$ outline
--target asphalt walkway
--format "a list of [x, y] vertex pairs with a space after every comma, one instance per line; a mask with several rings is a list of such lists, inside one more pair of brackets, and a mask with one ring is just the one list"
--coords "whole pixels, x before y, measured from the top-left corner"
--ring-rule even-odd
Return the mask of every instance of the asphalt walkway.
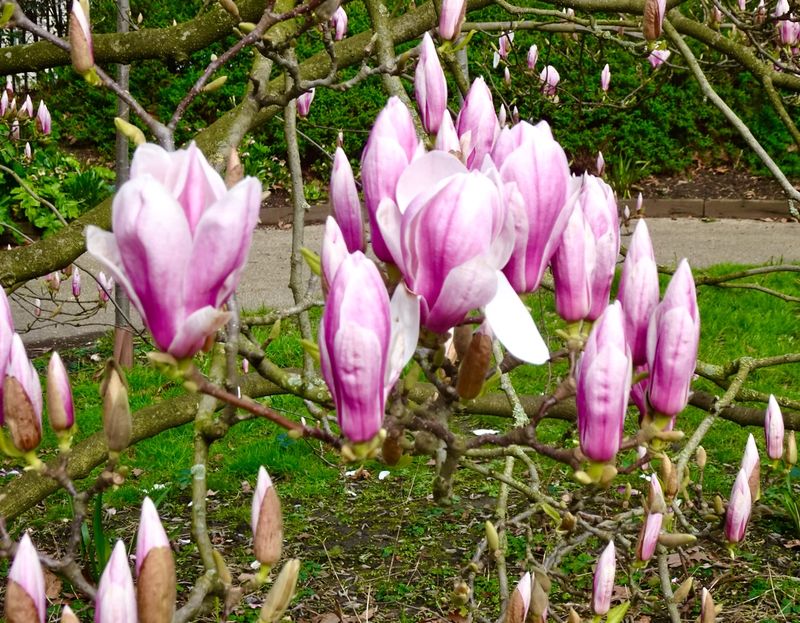
[[[749, 220], [718, 220], [706, 222], [700, 219], [684, 218], [647, 218], [659, 264], [675, 264], [685, 256], [693, 267], [701, 268], [720, 263], [759, 264], [770, 262], [800, 262], [800, 224]], [[114, 314], [110, 305], [100, 313], [85, 317], [85, 310], [93, 307], [97, 297], [96, 285], [87, 273], [96, 272], [101, 268], [91, 257], [84, 255], [76, 263], [84, 270], [81, 300], [83, 307], [72, 300], [69, 283], [63, 283], [54, 299], [50, 298], [44, 281], [32, 282], [12, 296], [12, 311], [17, 331], [26, 330], [22, 338], [31, 347], [43, 347], [54, 341], [66, 340], [71, 344], [90, 341], [113, 326]], [[263, 307], [279, 307], [293, 304], [288, 285], [289, 258], [291, 246], [291, 230], [275, 228], [262, 228], [256, 230], [248, 264], [239, 289], [239, 301], [243, 309], [253, 310]], [[320, 251], [323, 225], [308, 225], [305, 231], [306, 246]], [[37, 319], [34, 315], [36, 297], [42, 300], [41, 313]]]

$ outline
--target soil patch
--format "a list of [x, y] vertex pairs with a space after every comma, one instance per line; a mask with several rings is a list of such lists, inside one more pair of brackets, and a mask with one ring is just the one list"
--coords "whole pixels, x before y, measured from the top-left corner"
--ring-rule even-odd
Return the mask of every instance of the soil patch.
[[[639, 181], [632, 187], [637, 191], [641, 191], [645, 198], [696, 199], [733, 199], [756, 200], [774, 200], [785, 199], [785, 194], [779, 183], [774, 178], [754, 175], [744, 170], [722, 166], [714, 168], [701, 167], [675, 176], [650, 176]], [[794, 180], [795, 186], [800, 186], [800, 182]]]

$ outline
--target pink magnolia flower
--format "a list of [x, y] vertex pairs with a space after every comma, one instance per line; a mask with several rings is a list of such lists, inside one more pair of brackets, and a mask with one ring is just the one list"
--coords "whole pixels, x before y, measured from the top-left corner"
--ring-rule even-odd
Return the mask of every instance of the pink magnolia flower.
[[650, 372], [648, 402], [659, 413], [673, 417], [683, 410], [687, 404], [696, 362], [700, 331], [700, 321], [694, 281], [688, 262], [684, 258], [673, 275], [662, 301], [654, 310], [649, 323], [647, 337], [647, 359]]
[[26, 141], [23, 153], [24, 158], [29, 161], [32, 159], [32, 149], [29, 142]]
[[78, 299], [80, 297], [81, 289], [81, 275], [80, 270], [76, 265], [73, 268], [71, 283], [71, 287], [72, 293], [74, 298]]
[[20, 107], [19, 112], [29, 118], [33, 118], [34, 114], [33, 113], [33, 104], [30, 95], [27, 94], [22, 106]]
[[436, 134], [441, 126], [443, 116], [447, 111], [447, 83], [437, 53], [436, 48], [430, 35], [426, 32], [421, 42], [419, 60], [415, 72], [414, 86], [415, 96], [424, 128], [430, 134]]
[[510, 597], [504, 622], [507, 623], [523, 623], [526, 621], [528, 612], [530, 606], [532, 591], [532, 579], [530, 573], [526, 572], [520, 580]]
[[760, 498], [760, 458], [753, 434], [749, 434], [740, 467], [747, 475], [751, 496], [751, 500], [754, 502]]
[[36, 124], [40, 131], [45, 135], [49, 135], [51, 132], [51, 116], [47, 107], [42, 99], [37, 110], [36, 120]]
[[607, 305], [619, 250], [619, 227], [616, 203], [611, 188], [599, 178], [588, 174], [583, 176], [581, 188], [576, 203], [560, 244], [551, 262], [556, 288], [556, 304], [560, 315], [569, 322], [585, 319], [594, 320], [604, 311]]
[[671, 54], [669, 50], [656, 49], [651, 52], [648, 57], [648, 60], [654, 70], [660, 66], [667, 61]]
[[381, 260], [387, 262], [393, 261], [376, 220], [376, 213], [382, 200], [387, 199], [394, 202], [397, 181], [404, 170], [415, 156], [419, 148], [414, 122], [408, 109], [398, 97], [392, 97], [378, 116], [370, 133], [369, 139], [362, 154], [361, 170], [364, 198], [370, 222], [371, 243], [376, 256]]
[[138, 622], [136, 595], [124, 544], [121, 540], [118, 540], [107, 563], [99, 582], [95, 603], [95, 623], [134, 623]]
[[557, 70], [551, 65], [547, 65], [542, 71], [540, 75], [540, 81], [542, 84], [542, 91], [545, 96], [550, 97], [555, 97], [557, 90], [557, 86], [560, 81], [560, 76]]
[[339, 6], [331, 18], [331, 23], [334, 28], [334, 39], [338, 41], [342, 40], [345, 36], [347, 32], [348, 22], [348, 17], [343, 7]]
[[444, 0], [441, 6], [441, 10], [439, 20], [439, 33], [443, 40], [455, 40], [460, 34], [462, 25], [465, 19], [466, 7], [466, 0]]
[[483, 164], [485, 156], [490, 153], [496, 137], [500, 129], [491, 93], [482, 77], [474, 80], [466, 97], [457, 118], [455, 126], [460, 140], [464, 147], [464, 161], [470, 169], [480, 169]]
[[748, 473], [741, 468], [734, 483], [727, 508], [724, 531], [725, 536], [729, 543], [737, 543], [743, 540], [750, 516], [752, 505], [752, 499], [750, 489], [748, 482]]
[[639, 538], [636, 555], [639, 560], [644, 561], [648, 561], [654, 554], [660, 532], [664, 514], [656, 512], [649, 512], [646, 516]]
[[535, 69], [536, 64], [538, 59], [538, 46], [534, 43], [529, 49], [527, 56], [527, 64], [528, 68], [532, 70]]
[[67, 431], [73, 427], [75, 418], [72, 392], [67, 371], [58, 353], [54, 351], [49, 362], [47, 376], [47, 404], [48, 418], [51, 426], [55, 432]]
[[115, 196], [112, 209], [113, 234], [92, 226], [87, 227], [87, 247], [123, 287], [144, 320], [158, 347], [178, 358], [190, 357], [202, 348], [206, 339], [228, 320], [229, 314], [219, 310], [235, 290], [246, 261], [261, 201], [261, 185], [255, 178], [247, 177], [229, 190], [193, 142], [186, 150], [168, 152], [152, 144], [141, 145], [136, 151], [131, 168], [131, 178]]
[[82, 2], [76, 1], [72, 2], [69, 20], [69, 33], [70, 51], [72, 63], [76, 71], [82, 75], [86, 75], [94, 66], [93, 45], [89, 16], [85, 13]]
[[553, 255], [557, 249], [573, 209], [580, 185], [577, 180], [571, 181], [568, 163], [564, 150], [554, 139], [547, 123], [541, 122], [535, 126], [523, 122], [502, 131], [492, 152], [492, 157], [507, 188], [507, 202], [513, 214], [515, 233], [514, 249], [503, 270], [515, 291], [522, 293], [536, 290]]
[[407, 167], [397, 185], [397, 205], [385, 201], [378, 210], [378, 217], [395, 261], [411, 291], [421, 297], [421, 316], [423, 324], [433, 332], [443, 333], [463, 320], [470, 310], [483, 307], [487, 320], [498, 339], [518, 358], [534, 363], [544, 363], [550, 355], [528, 312], [500, 270], [507, 261], [514, 244], [513, 222], [502, 199], [502, 181], [488, 159], [486, 172], [470, 171], [453, 155], [435, 150], [420, 157]]
[[363, 221], [360, 202], [351, 165], [343, 149], [339, 147], [336, 151], [331, 176], [330, 189], [329, 193], [331, 200], [333, 214], [342, 232], [348, 251], [364, 250], [365, 244], [363, 230]]
[[607, 63], [603, 68], [601, 72], [600, 82], [601, 84], [601, 88], [605, 93], [609, 90], [611, 75], [609, 64]]
[[0, 117], [4, 116], [9, 108], [9, 99], [8, 92], [5, 89], [0, 96]]
[[14, 333], [11, 343], [8, 365], [6, 369], [3, 390], [3, 408], [5, 423], [9, 429], [10, 436], [15, 447], [22, 452], [28, 452], [35, 449], [41, 441], [43, 401], [41, 383], [38, 373], [29, 359], [19, 334]]
[[313, 99], [315, 95], [315, 89], [313, 88], [298, 96], [296, 100], [297, 115], [304, 118], [308, 116]]
[[[392, 304], [379, 273], [373, 262], [358, 251], [344, 258], [333, 275], [319, 333], [319, 341], [321, 371], [334, 399], [340, 428], [345, 437], [356, 443], [369, 441], [380, 431], [384, 415], [385, 399], [406, 363], [416, 347], [416, 332], [418, 328], [418, 304], [414, 298], [409, 306], [397, 312], [399, 333], [410, 336], [406, 341], [393, 339]], [[396, 346], [401, 352], [394, 360]]]
[[594, 573], [592, 603], [592, 608], [595, 614], [599, 616], [605, 615], [609, 611], [613, 592], [615, 575], [615, 545], [610, 540], [599, 559]]
[[102, 306], [109, 301], [114, 291], [114, 277], [109, 277], [102, 271], [100, 271], [97, 276], [97, 284], [99, 300]]
[[595, 462], [611, 462], [618, 451], [622, 438], [624, 419], [631, 387], [631, 373], [632, 369], [630, 352], [625, 339], [622, 308], [618, 302], [611, 304], [595, 323], [589, 336], [577, 370], [577, 420], [581, 450], [586, 457]]
[[784, 422], [781, 410], [773, 395], [770, 395], [764, 423], [767, 454], [770, 459], [778, 460], [783, 457], [784, 435]]
[[634, 366], [641, 366], [647, 362], [647, 335], [650, 318], [659, 301], [660, 294], [657, 267], [653, 247], [645, 221], [643, 218], [638, 223], [631, 239], [623, 266], [618, 292], [618, 299], [623, 306], [626, 336], [630, 346]]
[[37, 552], [27, 532], [22, 537], [18, 546], [17, 551], [8, 573], [8, 586], [6, 590], [6, 599], [23, 599], [28, 598], [35, 609], [37, 617], [40, 623], [44, 623], [46, 616], [46, 605], [45, 580]]

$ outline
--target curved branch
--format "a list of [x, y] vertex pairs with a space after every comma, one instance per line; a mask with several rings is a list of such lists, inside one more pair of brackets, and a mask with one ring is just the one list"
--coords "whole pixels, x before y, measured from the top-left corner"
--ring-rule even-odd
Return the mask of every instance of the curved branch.
[[[198, 394], [186, 394], [140, 410], [133, 414], [133, 423], [131, 445], [169, 429], [191, 422], [196, 414], [200, 398]], [[18, 478], [10, 482], [0, 490], [0, 515], [11, 520], [59, 489], [59, 485], [53, 480], [34, 472], [26, 472]], [[104, 434], [101, 430], [73, 446], [67, 467], [67, 475], [73, 480], [88, 477], [92, 470], [107, 459], [108, 452]], [[243, 392], [251, 396], [264, 396], [284, 393], [280, 388], [254, 374], [244, 377], [241, 386]], [[217, 409], [223, 406], [218, 402]]]
[[[116, 63], [127, 64], [136, 61], [156, 58], [176, 62], [186, 60], [190, 55], [231, 34], [237, 21], [217, 3], [213, 3], [207, 12], [183, 23], [170, 27], [155, 29], [142, 29], [129, 33], [93, 34], [93, 41], [95, 62], [100, 65]], [[66, 66], [71, 64], [69, 53], [48, 42], [41, 41], [29, 44], [7, 47], [0, 56], [0, 75], [39, 71], [59, 66]], [[240, 0], [237, 4], [243, 21], [253, 21], [258, 19], [264, 11], [264, 2], [257, 0]]]

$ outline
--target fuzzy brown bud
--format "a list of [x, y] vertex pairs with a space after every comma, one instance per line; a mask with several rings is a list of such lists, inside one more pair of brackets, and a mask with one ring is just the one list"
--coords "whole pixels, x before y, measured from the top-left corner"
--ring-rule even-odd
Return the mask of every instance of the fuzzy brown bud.
[[786, 450], [784, 456], [786, 463], [791, 466], [795, 465], [797, 462], [798, 455], [796, 437], [796, 432], [793, 430], [786, 435]]
[[403, 449], [399, 443], [398, 438], [390, 434], [384, 440], [382, 448], [382, 457], [385, 463], [390, 466], [398, 465], [397, 464], [403, 455]]
[[231, 188], [244, 178], [244, 169], [237, 151], [235, 148], [231, 148], [226, 168], [225, 183], [227, 188]]
[[472, 337], [473, 333], [472, 328], [468, 325], [458, 325], [453, 331], [453, 345], [458, 361], [461, 361], [466, 355], [472, 341]]
[[70, 53], [72, 64], [76, 71], [82, 75], [86, 74], [93, 68], [94, 63], [92, 37], [90, 29], [89, 9], [88, 2], [82, 2], [78, 0], [73, 0], [71, 12], [69, 18], [69, 31]]
[[29, 452], [37, 448], [41, 440], [41, 418], [37, 414], [33, 404], [21, 382], [10, 376], [6, 376], [3, 386], [3, 404], [5, 419], [13, 445], [22, 452]]
[[703, 470], [705, 468], [707, 461], [707, 455], [705, 450], [702, 446], [698, 446], [695, 455], [696, 462], [699, 468], [699, 469]]
[[568, 616], [567, 623], [581, 623], [581, 618], [579, 614], [572, 608], [571, 607]]
[[6, 592], [5, 615], [7, 623], [38, 623], [40, 618], [33, 600], [26, 590], [19, 584], [13, 580], [9, 580], [7, 585]]
[[272, 566], [278, 562], [281, 556], [283, 536], [282, 516], [280, 503], [276, 490], [263, 467], [259, 471], [258, 480], [253, 502], [252, 524], [253, 536], [253, 545], [255, 557], [261, 564]]
[[575, 529], [576, 523], [577, 521], [575, 516], [571, 512], [568, 511], [562, 516], [562, 520], [559, 529], [565, 532], [570, 532]]
[[670, 499], [674, 497], [678, 490], [677, 472], [668, 456], [663, 455], [661, 463], [661, 481], [664, 487], [664, 493], [667, 499]]
[[104, 377], [100, 387], [100, 394], [103, 399], [103, 427], [109, 451], [120, 452], [126, 448], [130, 443], [132, 431], [132, 422], [128, 398], [127, 385], [121, 369], [113, 359], [108, 359], [104, 373]]
[[166, 547], [155, 547], [149, 551], [138, 572], [137, 589], [137, 599], [139, 623], [171, 623], [175, 609], [176, 589], [176, 578], [174, 562], [171, 550]]
[[492, 338], [482, 333], [476, 333], [473, 337], [460, 365], [456, 389], [459, 396], [464, 399], [474, 399], [480, 394], [492, 358]]
[[659, 4], [659, 0], [645, 0], [643, 19], [643, 35], [647, 41], [656, 41], [661, 35], [663, 17]]

